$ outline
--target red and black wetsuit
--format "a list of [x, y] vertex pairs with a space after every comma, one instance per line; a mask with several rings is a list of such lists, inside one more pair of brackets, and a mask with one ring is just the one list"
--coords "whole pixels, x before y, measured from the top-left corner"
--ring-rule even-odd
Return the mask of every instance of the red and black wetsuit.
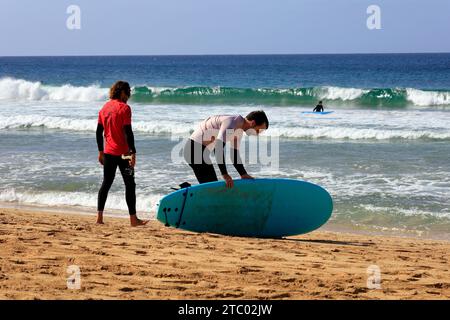
[[[125, 103], [118, 100], [109, 100], [103, 107], [99, 113], [97, 130], [96, 134], [98, 149], [100, 151], [104, 151], [104, 177], [103, 182], [98, 194], [98, 211], [103, 211], [110, 188], [114, 180], [117, 167], [119, 167], [121, 173], [126, 187], [126, 200], [130, 216], [136, 214], [136, 200], [135, 189], [134, 168], [130, 166], [129, 161], [121, 158], [122, 154], [136, 153], [134, 142], [134, 136], [131, 125], [131, 108]], [[103, 149], [103, 139], [106, 143], [106, 147]]]

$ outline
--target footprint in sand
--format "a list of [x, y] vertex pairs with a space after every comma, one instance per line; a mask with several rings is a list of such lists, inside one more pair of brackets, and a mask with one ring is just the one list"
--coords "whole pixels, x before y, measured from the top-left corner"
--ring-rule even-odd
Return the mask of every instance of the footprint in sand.
[[261, 293], [265, 293], [267, 294], [275, 292], [275, 290], [271, 289], [259, 289], [258, 292]]
[[178, 284], [196, 284], [199, 282], [195, 280], [162, 280], [162, 282]]
[[281, 281], [291, 283], [296, 281], [296, 278], [281, 278]]
[[432, 283], [434, 284], [430, 284], [426, 285], [427, 287], [439, 289], [449, 289], [450, 287], [450, 283]]
[[57, 273], [53, 271], [51, 271], [43, 270], [38, 273], [43, 274], [55, 276], [57, 275]]
[[406, 280], [414, 282], [416, 281], [419, 281], [419, 279], [417, 278], [411, 277]]
[[132, 276], [134, 273], [130, 271], [131, 272], [119, 272], [113, 273], [116, 275], [128, 276]]
[[355, 294], [365, 293], [369, 290], [367, 288], [361, 287], [357, 287], [353, 289], [352, 293]]
[[404, 261], [406, 261], [410, 260], [410, 258], [405, 256], [398, 256], [398, 258]]
[[244, 267], [240, 267], [240, 268], [237, 273], [244, 274], [251, 272], [261, 272], [261, 270], [262, 268], [258, 266], [250, 266], [252, 267], [242, 266]]
[[281, 294], [276, 294], [271, 296], [270, 298], [273, 299], [277, 299], [288, 298], [292, 295], [289, 293], [279, 293]]
[[96, 251], [91, 252], [96, 255], [106, 256], [110, 256], [109, 254], [103, 251], [98, 250]]
[[213, 295], [213, 297], [218, 298], [238, 298], [243, 296], [245, 294], [243, 293], [220, 293]]
[[28, 238], [18, 237], [19, 242], [20, 241], [25, 241], [23, 242], [28, 241], [33, 241], [39, 239], [35, 237]]

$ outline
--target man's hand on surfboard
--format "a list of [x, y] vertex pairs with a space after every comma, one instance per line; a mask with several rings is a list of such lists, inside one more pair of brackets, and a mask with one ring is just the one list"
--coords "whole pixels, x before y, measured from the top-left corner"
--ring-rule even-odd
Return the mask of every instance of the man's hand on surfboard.
[[226, 174], [224, 175], [223, 176], [223, 177], [226, 183], [226, 187], [228, 188], [232, 188], [234, 184], [233, 181], [233, 180], [230, 175]]
[[99, 153], [98, 160], [101, 165], [104, 165], [104, 153], [103, 151], [99, 151]]
[[241, 175], [241, 179], [253, 179], [255, 178], [247, 174], [243, 174], [245, 175]]

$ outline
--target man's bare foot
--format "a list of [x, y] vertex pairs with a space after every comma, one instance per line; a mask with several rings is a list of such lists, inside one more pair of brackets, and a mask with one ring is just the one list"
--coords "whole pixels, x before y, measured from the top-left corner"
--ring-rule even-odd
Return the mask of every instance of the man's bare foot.
[[100, 224], [104, 224], [103, 219], [103, 212], [98, 212], [97, 217], [97, 222], [95, 223]]
[[144, 226], [145, 225], [150, 221], [147, 220], [142, 220], [138, 219], [136, 215], [130, 215], [130, 222], [132, 227]]

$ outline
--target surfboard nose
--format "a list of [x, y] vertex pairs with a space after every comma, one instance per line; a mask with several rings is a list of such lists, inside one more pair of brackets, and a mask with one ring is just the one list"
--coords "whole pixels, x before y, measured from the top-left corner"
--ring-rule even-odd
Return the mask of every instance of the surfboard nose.
[[331, 216], [333, 208], [333, 203], [331, 195], [323, 188], [315, 184], [304, 181], [286, 179], [280, 182], [276, 189], [276, 193], [273, 198], [280, 200], [273, 201], [271, 218], [267, 223], [264, 233], [269, 236], [280, 234], [285, 236], [289, 236], [307, 233], [319, 228], [328, 221]]

